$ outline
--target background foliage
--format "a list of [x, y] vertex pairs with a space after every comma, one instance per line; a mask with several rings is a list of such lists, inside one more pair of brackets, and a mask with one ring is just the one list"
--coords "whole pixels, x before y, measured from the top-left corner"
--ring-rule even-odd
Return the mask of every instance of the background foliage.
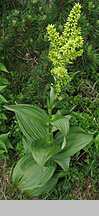
[[[3, 96], [5, 97], [9, 104], [14, 103], [35, 103], [41, 107], [46, 109], [46, 97], [52, 78], [50, 73], [51, 63], [48, 58], [49, 45], [46, 34], [46, 28], [48, 24], [55, 24], [58, 31], [61, 33], [65, 22], [68, 15], [76, 0], [56, 0], [25, 0], [21, 1], [21, 0], [14, 1], [8, 0], [0, 0], [0, 63], [4, 64], [9, 72], [10, 73], [0, 74], [1, 77], [7, 85], [3, 92]], [[99, 37], [99, 22], [98, 18], [99, 8], [98, 0], [80, 0], [82, 7], [82, 15], [79, 24], [81, 28], [84, 41], [84, 54], [76, 60], [75, 63], [68, 68], [72, 79], [71, 83], [65, 87], [62, 92], [63, 97], [63, 101], [59, 103], [57, 108], [60, 109], [63, 114], [72, 114], [71, 125], [79, 125], [85, 129], [94, 133], [94, 139], [89, 148], [86, 148], [73, 157], [71, 163], [71, 167], [68, 174], [63, 182], [59, 181], [57, 186], [51, 193], [41, 199], [97, 199], [97, 184], [98, 180], [97, 173], [98, 143], [97, 139], [99, 128], [99, 95], [98, 91], [99, 87], [99, 75], [98, 71], [99, 59], [98, 49]], [[1, 167], [0, 170], [0, 176], [2, 184], [1, 191], [1, 199], [25, 199], [24, 195], [16, 193], [16, 189], [13, 191], [10, 180], [7, 180], [5, 176], [7, 176], [10, 169], [9, 167], [13, 167], [17, 159], [24, 154], [22, 146], [21, 133], [14, 117], [9, 111], [5, 111], [0, 104], [0, 133], [6, 133], [10, 131], [9, 139], [13, 146], [13, 149], [9, 149], [9, 159], [4, 161], [0, 160]], [[3, 115], [1, 115], [2, 108], [3, 110]]]

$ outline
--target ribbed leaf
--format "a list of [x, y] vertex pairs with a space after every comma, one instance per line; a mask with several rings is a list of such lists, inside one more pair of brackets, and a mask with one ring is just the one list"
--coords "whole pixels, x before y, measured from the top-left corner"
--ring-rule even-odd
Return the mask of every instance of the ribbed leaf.
[[63, 137], [62, 149], [65, 147], [66, 143], [66, 138], [69, 131], [69, 120], [68, 116], [66, 117], [67, 116], [63, 117], [60, 118], [60, 115], [58, 120], [57, 118], [57, 120], [52, 122], [53, 126], [60, 130], [62, 132], [64, 139]]
[[52, 188], [56, 185], [59, 178], [59, 176], [58, 175], [54, 175], [51, 179], [48, 180], [50, 181], [48, 181], [41, 187], [36, 188], [32, 190], [26, 192], [32, 197], [35, 196], [38, 196], [42, 194], [47, 193], [52, 190]]
[[5, 106], [5, 107], [10, 110], [15, 112], [16, 113], [16, 117], [18, 121], [20, 128], [23, 133], [25, 137], [31, 141], [33, 141], [42, 138], [47, 137], [47, 133], [48, 131], [47, 129], [49, 121], [49, 117], [48, 116], [45, 112], [45, 111], [40, 108], [36, 106], [24, 104], [17, 104], [19, 105]]
[[62, 144], [62, 143], [64, 139], [64, 137], [61, 131], [59, 131], [55, 134], [54, 138], [57, 143], [58, 141], [58, 144]]
[[54, 122], [53, 123], [54, 126], [62, 132], [65, 137], [66, 137], [69, 130], [69, 121], [67, 117], [61, 117], [63, 118], [59, 119]]
[[45, 141], [44, 138], [42, 141], [41, 139], [39, 140], [34, 142], [31, 146], [31, 152], [34, 159], [38, 164], [39, 166], [43, 166], [50, 158], [56, 154], [61, 151], [61, 149], [60, 145], [54, 142], [53, 142], [49, 144], [46, 139]]
[[67, 139], [67, 141], [65, 149], [55, 157], [59, 156], [57, 157], [61, 159], [59, 160], [63, 160], [70, 157], [71, 156], [72, 156], [76, 153], [82, 149], [91, 142], [91, 141], [93, 137], [93, 135], [88, 133], [87, 133], [80, 128], [76, 127], [71, 127], [68, 134]]
[[68, 170], [70, 161], [70, 157], [68, 158], [60, 158], [60, 155], [57, 155], [53, 157], [53, 160], [66, 172]]
[[31, 153], [31, 141], [24, 138], [22, 138], [24, 150], [26, 154], [29, 153]]
[[41, 187], [52, 177], [56, 168], [56, 167], [54, 164], [53, 166], [49, 165], [49, 167], [45, 167], [41, 168], [33, 159], [32, 155], [30, 154], [27, 155], [21, 158], [14, 169], [12, 178], [14, 183], [15, 184], [16, 184], [19, 189], [23, 191], [32, 190], [33, 192], [34, 188]]

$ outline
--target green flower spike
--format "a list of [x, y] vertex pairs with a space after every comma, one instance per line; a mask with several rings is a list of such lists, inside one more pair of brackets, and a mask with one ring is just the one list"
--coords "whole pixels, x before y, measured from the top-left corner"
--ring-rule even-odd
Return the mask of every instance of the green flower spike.
[[50, 46], [49, 57], [53, 64], [53, 69], [52, 67], [51, 73], [54, 78], [55, 82], [54, 87], [57, 98], [60, 95], [62, 86], [63, 86], [70, 82], [71, 78], [68, 73], [68, 72], [67, 68], [68, 64], [72, 64], [75, 59], [83, 54], [83, 49], [81, 49], [83, 46], [83, 41], [80, 28], [77, 28], [79, 17], [80, 19], [81, 7], [81, 6], [78, 2], [73, 8], [70, 13], [67, 20], [66, 24], [64, 25], [64, 29], [62, 35], [60, 36], [56, 29], [54, 25], [48, 25], [47, 29], [48, 39], [50, 42]]

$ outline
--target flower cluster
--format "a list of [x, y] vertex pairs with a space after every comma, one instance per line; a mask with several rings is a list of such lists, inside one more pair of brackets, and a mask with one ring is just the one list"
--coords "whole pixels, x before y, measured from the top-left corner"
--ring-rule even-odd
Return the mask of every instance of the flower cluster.
[[80, 12], [81, 6], [78, 2], [73, 8], [71, 11], [66, 23], [64, 26], [64, 28], [63, 32], [61, 36], [59, 34], [56, 30], [55, 26], [51, 24], [52, 25], [48, 25], [47, 29], [48, 39], [50, 42], [50, 46], [49, 57], [50, 59], [53, 63], [53, 69], [51, 70], [51, 74], [52, 74], [55, 80], [55, 84], [54, 88], [57, 96], [59, 95], [61, 91], [61, 87], [69, 82], [70, 82], [71, 79], [67, 71], [67, 65], [73, 63], [73, 60], [82, 55], [83, 51], [83, 49], [81, 49], [83, 45], [83, 41], [80, 28], [77, 28], [78, 21], [80, 17]]
[[59, 95], [61, 92], [61, 88], [62, 86], [67, 84], [71, 79], [69, 75], [68, 74], [67, 69], [61, 66], [57, 66], [59, 67], [54, 67], [51, 71], [52, 74], [55, 80], [55, 91], [56, 95]]

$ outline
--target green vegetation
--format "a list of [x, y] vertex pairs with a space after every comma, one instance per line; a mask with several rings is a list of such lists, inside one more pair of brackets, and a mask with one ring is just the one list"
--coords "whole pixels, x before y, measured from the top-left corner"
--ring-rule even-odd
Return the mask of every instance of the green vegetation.
[[[48, 100], [50, 87], [54, 82], [55, 91], [58, 96], [59, 102], [54, 94], [53, 117], [57, 113], [60, 120], [59, 115], [64, 116], [71, 116], [70, 123], [70, 128], [78, 128], [78, 126], [87, 132], [86, 134], [94, 134], [92, 141], [87, 146], [83, 146], [73, 153], [72, 155], [68, 172], [64, 175], [60, 166], [54, 173], [59, 174], [59, 179], [54, 178], [52, 183], [54, 187], [48, 192], [43, 191], [43, 195], [37, 196], [32, 199], [98, 199], [98, 176], [97, 172], [98, 168], [99, 138], [99, 95], [98, 91], [99, 87], [99, 81], [98, 66], [99, 62], [98, 53], [98, 43], [99, 39], [98, 34], [98, 28], [99, 22], [98, 17], [99, 9], [98, 2], [94, 0], [80, 1], [81, 6], [81, 16], [79, 20], [79, 25], [81, 29], [81, 33], [83, 40], [83, 52], [81, 56], [72, 59], [68, 58], [68, 61], [73, 60], [72, 64], [66, 64], [67, 59], [62, 48], [66, 45], [63, 41], [61, 45], [57, 46], [57, 55], [61, 50], [61, 59], [57, 62], [58, 64], [54, 63], [51, 50], [53, 51], [52, 47], [50, 47], [50, 53], [47, 31], [47, 26], [55, 26], [53, 30], [56, 28], [59, 38], [61, 36], [68, 16], [75, 3], [79, 1], [70, 0], [64, 1], [66, 0], [58, 1], [54, 0], [50, 1], [31, 0], [21, 1], [12, 1], [14, 2], [4, 0], [0, 2], [0, 52], [0, 91], [1, 95], [0, 106], [0, 173], [0, 199], [30, 199], [33, 197], [20, 192], [12, 183], [12, 173], [13, 169], [19, 160], [22, 166], [25, 159], [31, 164], [31, 159], [25, 157], [27, 150], [30, 155], [29, 150], [25, 140], [26, 136], [18, 125], [20, 116], [20, 111], [16, 119], [13, 113], [5, 109], [4, 105], [16, 112], [17, 105], [12, 108], [6, 104], [31, 104], [34, 108], [34, 103], [46, 113], [49, 106]], [[52, 60], [55, 69], [60, 67], [60, 61], [64, 70], [66, 65], [67, 74], [70, 82], [65, 85], [65, 84], [59, 70], [58, 76], [56, 78], [56, 70], [53, 71]], [[38, 163], [45, 163], [52, 163], [50, 169], [50, 175], [51, 177], [56, 165], [50, 159], [46, 162], [43, 160], [43, 156], [40, 158]], [[60, 78], [62, 78], [61, 87], [58, 91], [55, 85], [55, 80], [59, 81]], [[38, 160], [39, 156], [35, 152], [35, 145], [31, 155]], [[57, 136], [56, 132], [53, 132], [55, 139], [59, 141], [62, 138]], [[49, 132], [51, 132], [53, 124], [50, 122]], [[42, 180], [45, 185], [48, 180], [47, 177]], [[68, 135], [66, 135], [66, 142], [68, 139]], [[53, 94], [53, 90], [50, 95], [50, 98]], [[50, 109], [47, 114], [51, 114]], [[15, 180], [15, 176], [13, 176], [13, 181]], [[25, 166], [25, 170], [29, 167]], [[84, 133], [84, 138], [87, 137]], [[55, 149], [53, 149], [52, 153], [53, 154]], [[65, 58], [65, 65], [64, 67], [64, 60]], [[44, 144], [42, 139], [42, 145]], [[66, 52], [68, 53], [68, 48]], [[30, 130], [28, 132], [30, 135]], [[22, 136], [23, 133], [25, 137]]]

